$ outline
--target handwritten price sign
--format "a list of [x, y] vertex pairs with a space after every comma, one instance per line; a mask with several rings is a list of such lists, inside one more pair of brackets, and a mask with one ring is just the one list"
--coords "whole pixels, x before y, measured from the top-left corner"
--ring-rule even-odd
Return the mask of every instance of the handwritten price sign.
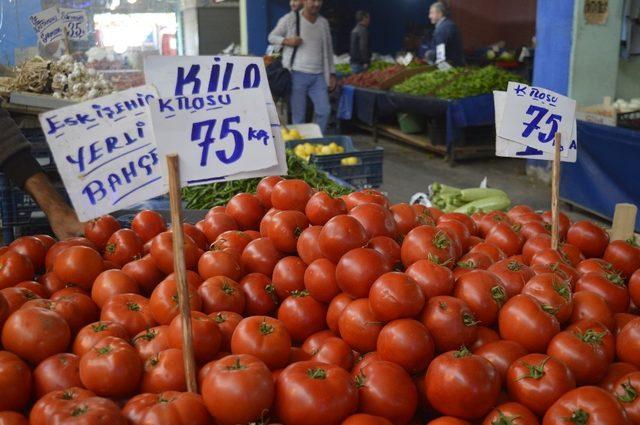
[[277, 164], [275, 145], [270, 129], [270, 124], [266, 108], [256, 106], [265, 104], [261, 89], [248, 89], [218, 95], [194, 96], [175, 98], [160, 98], [150, 102], [151, 114], [158, 147], [161, 155], [180, 153], [181, 185], [188, 186], [238, 179], [237, 175], [243, 172], [267, 169]]
[[59, 9], [61, 19], [66, 27], [68, 38], [72, 40], [85, 40], [88, 38], [87, 31], [87, 26], [88, 24], [86, 11], [81, 9], [63, 8]]
[[43, 45], [47, 45], [64, 38], [64, 32], [62, 23], [58, 11], [57, 7], [52, 7], [30, 16], [29, 20], [37, 35], [39, 40]]
[[161, 172], [160, 161], [151, 126], [148, 105], [158, 95], [152, 86], [142, 86], [123, 91], [118, 93], [41, 114], [39, 120], [72, 203], [81, 221], [89, 220], [114, 211], [128, 207], [165, 193]]
[[498, 137], [527, 146], [539, 151], [550, 153], [554, 150], [553, 143], [556, 133], [560, 132], [564, 138], [568, 138], [572, 135], [575, 119], [576, 101], [548, 90], [520, 83], [510, 82], [507, 90], [503, 116], [498, 127]]

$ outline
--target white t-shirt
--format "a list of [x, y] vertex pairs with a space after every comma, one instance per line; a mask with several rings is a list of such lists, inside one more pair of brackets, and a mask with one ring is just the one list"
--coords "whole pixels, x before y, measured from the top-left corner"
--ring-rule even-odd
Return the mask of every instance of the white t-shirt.
[[322, 28], [318, 19], [314, 24], [309, 21], [301, 14], [300, 17], [300, 37], [304, 40], [298, 48], [292, 69], [295, 71], [314, 74], [318, 74], [323, 73], [324, 68], [323, 63], [323, 37]]

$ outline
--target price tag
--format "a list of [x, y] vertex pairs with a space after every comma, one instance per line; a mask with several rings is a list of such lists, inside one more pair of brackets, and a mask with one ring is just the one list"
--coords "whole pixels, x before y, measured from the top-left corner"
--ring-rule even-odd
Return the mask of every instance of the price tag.
[[190, 186], [237, 179], [241, 172], [263, 170], [277, 164], [275, 145], [267, 112], [262, 91], [257, 88], [204, 96], [191, 96], [176, 98], [161, 98], [151, 101], [150, 107], [154, 130], [160, 154], [163, 156], [174, 153], [179, 153], [181, 186]]
[[446, 59], [446, 48], [444, 43], [443, 43], [436, 45], [436, 63], [444, 62]]
[[64, 32], [62, 22], [59, 15], [57, 7], [52, 7], [30, 16], [29, 20], [37, 35], [39, 40], [43, 45], [47, 45], [64, 38]]
[[85, 221], [128, 207], [165, 193], [159, 156], [152, 131], [148, 103], [158, 96], [153, 86], [143, 86], [40, 114], [39, 119], [64, 184], [79, 219]]
[[[554, 154], [536, 149], [530, 146], [525, 145], [497, 136], [496, 139], [496, 156], [503, 157], [509, 157], [525, 159], [553, 160]], [[563, 137], [561, 149], [561, 161], [573, 163], [577, 161], [577, 125], [575, 119], [572, 128], [572, 138]], [[494, 103], [496, 122], [496, 134], [500, 133], [500, 126], [503, 121], [507, 96], [507, 92], [494, 91]]]
[[61, 19], [66, 28], [68, 38], [71, 40], [85, 40], [88, 38], [87, 29], [87, 18], [86, 11], [81, 9], [63, 8], [59, 9]]
[[[209, 56], [187, 56], [167, 57], [156, 56], [145, 58], [144, 65], [146, 82], [155, 86], [161, 98], [166, 99], [172, 98], [178, 102], [197, 97], [217, 100], [219, 95], [232, 93], [231, 99], [237, 106], [244, 102], [235, 93], [257, 88], [263, 96], [252, 95], [252, 111], [265, 110], [268, 118], [269, 148], [275, 147], [277, 161], [268, 168], [255, 167], [236, 171], [235, 176], [228, 175], [225, 180], [243, 179], [273, 175], [285, 175], [287, 171], [284, 142], [281, 135], [278, 114], [270, 91], [263, 59], [259, 57]], [[212, 134], [214, 138], [219, 138], [222, 122], [217, 122]], [[259, 127], [241, 119], [243, 125]], [[187, 124], [190, 132], [194, 121], [190, 119]], [[231, 127], [238, 128], [236, 124], [230, 123]], [[243, 137], [249, 138], [246, 131]], [[255, 143], [245, 140], [246, 144]], [[212, 114], [220, 112], [206, 111]], [[219, 148], [212, 144], [214, 150]], [[185, 140], [190, 142], [191, 136]]]
[[553, 153], [553, 143], [556, 132], [560, 132], [565, 138], [572, 134], [575, 119], [576, 101], [546, 89], [530, 86], [520, 83], [510, 82], [507, 91], [503, 118], [500, 123], [497, 135], [502, 138], [531, 147], [539, 151]]

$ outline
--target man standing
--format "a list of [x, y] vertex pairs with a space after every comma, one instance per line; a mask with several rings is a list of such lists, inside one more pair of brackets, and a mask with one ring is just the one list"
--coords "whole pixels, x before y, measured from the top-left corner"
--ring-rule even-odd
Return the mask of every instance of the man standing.
[[357, 74], [365, 71], [369, 66], [371, 58], [371, 54], [369, 45], [370, 41], [369, 31], [370, 19], [370, 13], [360, 10], [356, 12], [356, 27], [352, 30], [350, 40], [350, 64], [352, 72]]
[[[270, 43], [284, 46], [282, 64], [292, 71], [292, 87], [291, 104], [293, 124], [305, 123], [307, 101], [308, 96], [314, 104], [315, 120], [324, 134], [326, 130], [331, 112], [328, 90], [333, 90], [336, 85], [334, 55], [329, 23], [320, 13], [323, 0], [303, 0], [303, 9], [300, 14], [286, 14], [284, 25], [273, 30], [269, 37]], [[297, 31], [299, 22], [299, 37]]]
[[450, 19], [446, 17], [446, 10], [444, 5], [440, 2], [436, 2], [431, 5], [429, 13], [429, 18], [431, 22], [435, 27], [429, 49], [426, 53], [426, 59], [431, 63], [436, 62], [436, 51], [438, 45], [443, 44], [445, 48], [445, 54], [446, 60], [450, 65], [457, 66], [463, 66], [465, 63], [463, 45], [459, 30], [456, 24]]

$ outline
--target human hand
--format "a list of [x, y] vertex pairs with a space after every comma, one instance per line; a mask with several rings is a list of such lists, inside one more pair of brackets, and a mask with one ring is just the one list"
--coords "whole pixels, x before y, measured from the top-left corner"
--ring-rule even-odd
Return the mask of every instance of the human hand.
[[49, 223], [54, 233], [59, 240], [61, 240], [82, 235], [84, 231], [84, 224], [78, 220], [76, 213], [70, 208], [64, 209], [57, 209], [48, 215]]
[[301, 45], [303, 41], [299, 36], [295, 36], [293, 37], [286, 38], [283, 42], [284, 45], [291, 47], [297, 47]]
[[334, 91], [337, 85], [337, 80], [336, 76], [332, 74], [330, 77], [328, 87], [330, 92]]

